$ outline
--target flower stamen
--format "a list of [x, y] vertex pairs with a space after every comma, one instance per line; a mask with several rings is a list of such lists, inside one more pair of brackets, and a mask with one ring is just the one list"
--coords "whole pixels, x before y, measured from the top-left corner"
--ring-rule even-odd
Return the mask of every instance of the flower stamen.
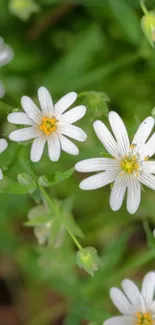
[[138, 161], [137, 163], [137, 159], [136, 155], [126, 157], [128, 156], [125, 155], [123, 160], [121, 160], [121, 164], [120, 162], [121, 168], [124, 170], [122, 171], [129, 173], [127, 174], [131, 174], [136, 171], [136, 175], [139, 170], [139, 166], [140, 168]]
[[42, 120], [42, 124], [40, 125], [40, 129], [43, 130], [46, 135], [50, 135], [51, 132], [55, 131], [57, 127], [56, 124], [57, 121], [54, 117], [50, 118], [46, 117], [43, 117]]
[[137, 324], [135, 325], [153, 325], [154, 323], [153, 318], [152, 320], [152, 316], [151, 314], [146, 312], [147, 313], [142, 313], [138, 312], [136, 313], [137, 319]]

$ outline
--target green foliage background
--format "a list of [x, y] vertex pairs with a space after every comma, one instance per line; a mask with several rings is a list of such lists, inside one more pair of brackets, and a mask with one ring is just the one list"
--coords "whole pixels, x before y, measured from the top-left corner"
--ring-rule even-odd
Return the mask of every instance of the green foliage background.
[[[0, 0], [0, 34], [13, 49], [15, 54], [13, 61], [7, 66], [0, 69], [0, 77], [6, 88], [6, 95], [0, 103], [1, 136], [7, 137], [13, 127], [6, 121], [7, 114], [15, 108], [20, 108], [20, 99], [22, 95], [27, 95], [36, 100], [37, 89], [41, 86], [47, 87], [52, 95], [54, 102], [67, 92], [74, 91], [79, 93], [91, 91], [104, 92], [110, 97], [110, 103], [103, 100], [93, 103], [91, 99], [92, 92], [87, 96], [79, 96], [79, 103], [87, 103], [87, 114], [78, 124], [87, 132], [88, 138], [86, 142], [79, 145], [80, 153], [77, 158], [63, 153], [58, 163], [51, 163], [46, 153], [40, 162], [36, 164], [29, 161], [30, 144], [23, 145], [10, 142], [8, 150], [1, 155], [0, 163], [5, 175], [4, 180], [0, 184], [0, 253], [2, 258], [7, 258], [16, 268], [24, 281], [30, 303], [29, 310], [29, 317], [25, 319], [25, 324], [35, 325], [48, 325], [50, 320], [54, 320], [63, 315], [63, 325], [75, 325], [82, 324], [82, 320], [86, 320], [90, 325], [101, 325], [106, 318], [116, 314], [108, 295], [108, 290], [112, 285], [117, 286], [124, 277], [131, 277], [140, 283], [145, 272], [154, 269], [155, 249], [155, 243], [152, 237], [155, 215], [155, 193], [147, 188], [142, 195], [141, 205], [135, 215], [129, 215], [124, 204], [119, 212], [112, 212], [109, 207], [110, 186], [98, 190], [87, 192], [81, 191], [78, 185], [83, 176], [75, 172], [71, 177], [48, 189], [51, 197], [63, 200], [70, 197], [74, 196], [73, 215], [85, 235], [81, 242], [84, 247], [89, 246], [95, 246], [103, 261], [103, 265], [93, 278], [76, 267], [76, 248], [67, 233], [63, 245], [58, 248], [39, 248], [31, 230], [23, 225], [27, 220], [28, 211], [38, 203], [38, 197], [24, 192], [26, 188], [17, 185], [12, 189], [11, 184], [17, 183], [17, 174], [22, 173], [34, 174], [38, 176], [45, 175], [51, 179], [56, 171], [65, 171], [73, 167], [76, 162], [86, 158], [97, 157], [105, 150], [95, 136], [92, 126], [93, 121], [99, 118], [107, 124], [107, 103], [109, 108], [118, 112], [124, 120], [132, 137], [139, 123], [150, 114], [155, 104], [155, 52], [148, 43], [141, 30], [140, 23], [142, 15], [138, 0], [77, 0], [72, 1], [44, 0], [37, 1], [41, 9], [25, 21], [10, 12], [8, 8], [8, 1]], [[47, 287], [62, 295], [62, 300], [57, 302], [54, 308], [49, 307], [44, 298]], [[154, 1], [147, 0], [147, 8], [153, 11]], [[14, 291], [13, 296], [18, 296], [18, 290]], [[8, 190], [3, 188], [8, 184]]]

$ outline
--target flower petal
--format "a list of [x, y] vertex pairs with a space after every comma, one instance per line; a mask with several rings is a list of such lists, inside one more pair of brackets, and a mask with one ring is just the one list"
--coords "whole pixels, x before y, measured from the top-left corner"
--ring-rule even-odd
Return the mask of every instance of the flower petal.
[[100, 171], [109, 170], [118, 169], [118, 173], [121, 165], [115, 160], [111, 158], [92, 158], [90, 159], [86, 159], [77, 163], [75, 166], [75, 169], [80, 172], [91, 172]]
[[31, 148], [30, 157], [31, 157], [31, 161], [36, 162], [37, 162], [41, 159], [44, 149], [44, 147], [46, 142], [46, 138], [45, 136], [41, 136], [37, 138], [33, 141]]
[[95, 121], [93, 124], [93, 126], [97, 136], [108, 152], [114, 157], [119, 157], [121, 156], [119, 150], [118, 145], [113, 137], [105, 125], [100, 121]]
[[4, 179], [3, 178], [3, 173], [1, 169], [0, 170], [0, 180]]
[[128, 155], [130, 146], [129, 138], [127, 132], [126, 128], [122, 120], [119, 115], [115, 112], [111, 111], [109, 114], [109, 121], [113, 132], [119, 146], [122, 154], [124, 157], [124, 155]]
[[42, 115], [41, 112], [35, 104], [31, 99], [32, 98], [26, 97], [28, 96], [23, 96], [21, 99], [21, 104], [24, 110], [27, 114], [33, 121], [39, 125], [40, 125], [42, 119]]
[[144, 172], [138, 176], [138, 180], [143, 184], [148, 187], [154, 190], [155, 190], [155, 176], [149, 173], [145, 172]]
[[6, 151], [6, 149], [8, 145], [7, 141], [4, 139], [0, 139], [0, 153], [2, 153], [5, 149]]
[[83, 117], [85, 115], [86, 111], [86, 107], [84, 105], [80, 105], [72, 109], [66, 113], [65, 113], [60, 117], [60, 121], [68, 123], [73, 123], [77, 121]]
[[80, 183], [80, 185], [79, 185], [82, 190], [92, 190], [100, 188], [108, 184], [113, 182], [115, 179], [117, 175], [117, 172], [113, 171], [105, 171], [105, 172], [94, 175], [87, 178]]
[[131, 316], [115, 316], [117, 317], [113, 317], [105, 321], [104, 321], [103, 325], [131, 325], [133, 324], [133, 320]]
[[145, 161], [143, 164], [143, 168], [144, 174], [145, 172], [155, 174], [155, 161]]
[[[135, 284], [135, 283], [130, 280], [126, 279], [124, 280], [123, 280], [121, 284], [125, 294], [131, 303], [131, 304], [135, 305], [139, 305], [140, 307], [141, 303], [141, 299], [142, 299], [140, 292], [138, 288]], [[140, 309], [139, 311], [141, 311]]]
[[58, 161], [58, 160], [60, 156], [60, 141], [58, 136], [55, 132], [53, 133], [49, 136], [47, 142], [48, 140], [48, 150], [49, 158], [53, 161]]
[[127, 186], [127, 177], [128, 176], [119, 174], [116, 179], [112, 188], [110, 198], [110, 205], [112, 210], [115, 211], [119, 210], [122, 205], [125, 193]]
[[150, 272], [146, 274], [143, 280], [141, 293], [145, 301], [147, 306], [149, 307], [149, 306], [153, 301], [153, 299], [155, 291], [155, 274], [154, 272]]
[[122, 314], [127, 315], [131, 315], [132, 311], [132, 307], [128, 300], [125, 296], [120, 289], [116, 288], [111, 288], [110, 291], [110, 296], [112, 301], [115, 306]]
[[27, 128], [19, 129], [14, 131], [10, 133], [9, 138], [13, 141], [17, 141], [17, 142], [29, 140], [37, 137], [41, 135], [42, 133], [42, 131], [37, 130], [33, 127], [29, 127]]
[[61, 144], [62, 150], [72, 155], [77, 155], [79, 154], [79, 150], [77, 146], [72, 142], [68, 139], [62, 135], [59, 135], [60, 142]]
[[42, 111], [44, 116], [47, 117], [52, 117], [54, 113], [53, 104], [53, 102], [50, 94], [48, 90], [44, 87], [40, 87], [38, 90], [38, 97]]
[[141, 150], [142, 153], [141, 154], [142, 158], [146, 157], [146, 156], [150, 158], [151, 157], [155, 154], [155, 133], [154, 133], [144, 146]]
[[141, 198], [141, 186], [139, 181], [135, 176], [129, 175], [128, 179], [128, 183], [127, 200], [127, 209], [130, 214], [134, 214], [137, 210], [139, 206]]
[[133, 150], [133, 154], [135, 154], [140, 151], [143, 150], [143, 147], [152, 130], [154, 125], [154, 121], [153, 117], [147, 117], [140, 125], [133, 139], [132, 144], [136, 145], [135, 146], [135, 148]]
[[55, 115], [57, 117], [58, 117], [74, 103], [77, 97], [77, 94], [75, 92], [71, 92], [69, 93], [64, 96], [54, 105]]
[[58, 126], [58, 132], [59, 132], [64, 135], [65, 135], [74, 139], [82, 142], [86, 140], [87, 136], [85, 132], [80, 128], [76, 126], [70, 124], [64, 123], [59, 123]]
[[10, 123], [24, 125], [33, 125], [33, 121], [32, 120], [26, 113], [22, 112], [12, 112], [14, 113], [10, 113], [7, 118]]
[[12, 49], [9, 45], [5, 45], [4, 43], [4, 47], [2, 51], [0, 51], [0, 66], [2, 66], [8, 64], [12, 59], [14, 54]]

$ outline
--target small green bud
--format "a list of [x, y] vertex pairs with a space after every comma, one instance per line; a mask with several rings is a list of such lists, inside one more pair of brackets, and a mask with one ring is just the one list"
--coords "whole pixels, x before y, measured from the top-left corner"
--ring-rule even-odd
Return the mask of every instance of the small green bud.
[[155, 12], [151, 11], [149, 12], [142, 17], [141, 22], [141, 26], [144, 33], [147, 39], [153, 48], [155, 44]]
[[100, 258], [97, 253], [96, 249], [93, 247], [88, 247], [86, 248], [85, 248], [80, 251], [79, 250], [77, 254], [77, 258], [76, 262], [79, 267], [82, 268], [92, 276], [93, 276], [95, 271], [96, 271], [102, 266], [102, 262]]
[[39, 177], [38, 182], [39, 185], [44, 187], [48, 187], [49, 186], [49, 182], [46, 176], [44, 175], [43, 175]]
[[108, 107], [107, 102], [111, 101], [110, 100], [107, 94], [103, 92], [89, 91], [91, 92], [88, 92], [84, 93], [85, 98], [84, 101], [87, 107], [88, 106], [91, 111], [92, 109], [91, 114], [93, 113], [93, 116], [99, 117], [103, 115], [107, 117], [108, 115]]
[[28, 20], [32, 13], [38, 12], [40, 9], [39, 5], [34, 2], [34, 0], [10, 0], [9, 7], [10, 12], [19, 18], [25, 21]]
[[34, 180], [33, 182], [32, 176], [27, 173], [21, 173], [19, 174], [18, 174], [17, 178], [19, 183], [24, 186], [28, 187], [29, 192], [32, 193], [37, 189], [37, 185], [36, 184]]

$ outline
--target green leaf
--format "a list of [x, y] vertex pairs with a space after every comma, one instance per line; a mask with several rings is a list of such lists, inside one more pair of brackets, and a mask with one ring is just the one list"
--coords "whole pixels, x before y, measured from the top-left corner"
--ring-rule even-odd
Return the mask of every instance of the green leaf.
[[138, 18], [130, 6], [127, 1], [123, 0], [109, 0], [108, 3], [111, 8], [113, 12], [113, 13], [120, 24], [122, 28], [122, 29], [130, 41], [131, 42], [135, 45], [138, 46], [140, 42], [140, 35], [141, 37], [139, 22]]
[[59, 172], [59, 171], [55, 173], [54, 180], [55, 183], [58, 183], [65, 180], [69, 179], [71, 177], [75, 170], [75, 169], [74, 167], [64, 172]]
[[97, 253], [96, 249], [93, 247], [89, 247], [85, 248], [80, 251], [78, 251], [77, 256], [76, 262], [79, 267], [82, 268], [88, 273], [92, 276], [94, 275], [94, 272], [98, 270], [103, 264], [100, 258]]
[[22, 174], [18, 174], [17, 178], [19, 183], [22, 185], [27, 187], [29, 192], [32, 194], [37, 188], [37, 186], [35, 182], [34, 180], [33, 182], [32, 176], [27, 173], [20, 173]]
[[84, 238], [84, 234], [80, 227], [77, 225], [75, 221], [71, 215], [68, 215], [70, 216], [64, 218], [63, 221], [64, 225], [70, 232], [79, 237]]
[[12, 194], [25, 194], [29, 192], [28, 188], [23, 186], [17, 182], [13, 183], [6, 185], [8, 186], [0, 187], [0, 192], [1, 194], [5, 193]]
[[149, 224], [147, 220], [145, 220], [144, 222], [143, 220], [143, 225], [147, 238], [147, 244], [148, 248], [155, 248], [155, 239], [152, 231], [149, 226]]

